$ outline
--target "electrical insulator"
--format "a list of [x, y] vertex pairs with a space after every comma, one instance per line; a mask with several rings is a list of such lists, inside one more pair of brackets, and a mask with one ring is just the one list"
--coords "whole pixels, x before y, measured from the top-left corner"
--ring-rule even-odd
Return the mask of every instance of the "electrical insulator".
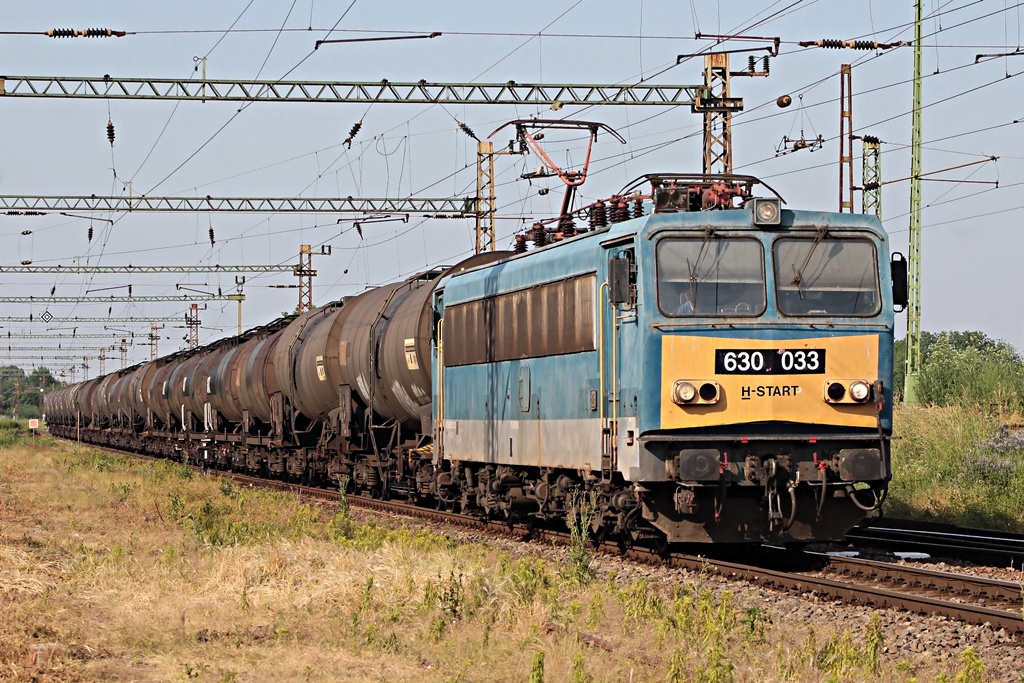
[[464, 123], [460, 121], [457, 121], [458, 126], [466, 135], [479, 142], [479, 138], [478, 138], [473, 130]]
[[362, 125], [362, 120], [358, 120], [352, 127], [349, 132], [348, 136], [344, 142], [350, 150], [353, 141], [355, 137], [361, 129]]
[[88, 228], [87, 235], [87, 239], [90, 244], [93, 238], [94, 230], [94, 229], [92, 225], [91, 224]]
[[105, 37], [124, 37], [127, 32], [114, 30], [107, 28], [90, 28], [78, 30], [74, 29], [55, 29], [46, 30], [45, 35], [54, 38], [65, 38], [84, 37], [88, 38]]
[[514, 253], [520, 254], [527, 252], [527, 237], [522, 234], [517, 234], [514, 238], [515, 242], [514, 247]]
[[211, 224], [208, 231], [209, 237], [209, 239], [212, 247], [215, 245], [215, 234], [214, 229]]
[[545, 246], [547, 242], [546, 228], [540, 223], [535, 223], [532, 230], [532, 238], [535, 246], [539, 248]]
[[617, 223], [629, 220], [630, 214], [628, 205], [622, 197], [615, 196], [610, 199], [611, 204], [609, 208], [609, 218], [611, 223]]
[[875, 136], [865, 135], [861, 137], [865, 143], [872, 144], [876, 144], [876, 145], [881, 143], [880, 139]]
[[577, 233], [577, 230], [575, 224], [571, 215], [564, 215], [559, 220], [559, 230], [564, 238], [574, 237]]
[[111, 120], [108, 120], [106, 127], [106, 134], [111, 146], [114, 144], [115, 136], [115, 132], [114, 125]]
[[752, 73], [756, 71], [756, 57], [751, 54], [748, 58], [748, 69], [747, 67], [748, 72]]
[[608, 222], [607, 218], [606, 207], [603, 201], [598, 201], [592, 206], [590, 211], [589, 222], [591, 229], [599, 229], [607, 226]]
[[56, 287], [55, 285], [51, 288], [51, 292], [50, 296], [53, 297], [55, 294]]
[[823, 48], [830, 49], [840, 49], [845, 47], [845, 41], [841, 40], [833, 39], [825, 39], [818, 41], [819, 46]]
[[132, 295], [132, 286], [130, 283], [127, 288], [128, 290], [128, 296], [131, 297]]
[[638, 218], [644, 216], [643, 201], [639, 196], [634, 201], [633, 205], [633, 209], [632, 218]]
[[33, 231], [29, 230], [25, 230], [20, 234], [25, 235], [31, 235]]
[[29, 265], [33, 262], [30, 260], [22, 260], [21, 263], [23, 265]]
[[762, 63], [762, 70], [765, 75], [769, 75], [770, 71], [770, 60], [769, 56], [764, 56]]
[[782, 95], [777, 100], [777, 106], [781, 108], [785, 108], [791, 105], [792, 101], [792, 97], [789, 95]]

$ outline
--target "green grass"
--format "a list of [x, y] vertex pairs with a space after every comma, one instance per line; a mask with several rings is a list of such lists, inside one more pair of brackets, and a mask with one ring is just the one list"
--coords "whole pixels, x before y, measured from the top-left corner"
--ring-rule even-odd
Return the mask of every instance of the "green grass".
[[[892, 456], [893, 478], [885, 508], [886, 515], [996, 529], [1018, 529], [1024, 526], [1024, 433], [1008, 427], [998, 418], [977, 407], [959, 406], [899, 406], [894, 414], [894, 432], [899, 438], [894, 442]], [[1016, 423], [1021, 420], [1004, 417], [1005, 422]]]

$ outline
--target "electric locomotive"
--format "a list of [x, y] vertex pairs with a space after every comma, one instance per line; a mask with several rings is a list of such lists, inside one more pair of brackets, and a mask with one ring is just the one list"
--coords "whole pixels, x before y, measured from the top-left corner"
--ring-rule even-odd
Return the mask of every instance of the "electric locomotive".
[[[519, 256], [452, 276], [435, 289], [435, 316], [440, 320], [434, 373], [435, 463], [446, 471], [439, 493], [465, 506], [511, 514], [516, 507], [555, 517], [572, 504], [571, 492], [583, 490], [595, 499], [594, 530], [637, 538], [654, 529], [670, 542], [803, 541], [837, 539], [883, 501], [889, 479], [892, 389], [893, 293], [887, 237], [873, 216], [782, 210], [779, 198], [753, 198], [753, 177], [647, 176], [609, 202], [621, 219], [631, 193], [647, 185], [632, 219]], [[896, 305], [905, 304], [905, 260], [895, 259]], [[589, 210], [602, 223], [604, 202]]]
[[[48, 424], [55, 435], [280, 478], [347, 487], [354, 494], [403, 498], [479, 516], [513, 520], [558, 520], [585, 510], [595, 535], [631, 542], [652, 537], [663, 542], [800, 542], [837, 539], [883, 502], [890, 471], [893, 305], [906, 305], [906, 261], [890, 258], [887, 238], [877, 220], [868, 216], [786, 210], [778, 197], [755, 197], [752, 176], [647, 175], [614, 197], [530, 229], [534, 250], [518, 235], [515, 253], [483, 253], [451, 268], [438, 268], [209, 345], [58, 390], [45, 399]], [[576, 229], [577, 217], [587, 218], [590, 226]]]

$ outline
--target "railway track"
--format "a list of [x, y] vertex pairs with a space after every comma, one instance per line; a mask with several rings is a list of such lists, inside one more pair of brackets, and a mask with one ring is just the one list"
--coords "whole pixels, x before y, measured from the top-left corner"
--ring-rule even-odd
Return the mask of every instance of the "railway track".
[[[936, 615], [973, 624], [988, 624], [1018, 638], [1024, 637], [1024, 585], [1014, 582], [900, 565], [874, 560], [826, 555], [816, 556], [820, 569], [809, 571], [785, 571], [683, 553], [660, 553], [651, 549], [636, 546], [623, 550], [616, 544], [597, 544], [596, 552], [623, 556], [634, 561], [715, 574], [725, 578], [741, 580], [773, 590], [814, 595], [850, 603], [927, 615]], [[569, 533], [521, 524], [486, 520], [394, 501], [387, 501], [351, 494], [347, 499], [353, 507], [422, 519], [493, 534], [548, 543], [569, 544]], [[290, 493], [306, 500], [337, 504], [343, 495], [338, 491], [216, 470], [204, 470], [244, 486], [260, 487]], [[150, 457], [107, 448], [98, 448], [109, 452], [145, 458]]]
[[899, 519], [882, 518], [870, 520], [847, 533], [847, 540], [858, 546], [900, 551], [920, 551], [939, 556], [1004, 567], [1013, 566], [1024, 566], [1024, 534], [1019, 533], [960, 527], [951, 525]]

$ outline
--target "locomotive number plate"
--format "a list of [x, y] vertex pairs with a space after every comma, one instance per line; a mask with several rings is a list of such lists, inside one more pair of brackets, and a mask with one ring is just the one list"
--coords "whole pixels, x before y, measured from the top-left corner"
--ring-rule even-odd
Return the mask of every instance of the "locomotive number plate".
[[715, 349], [715, 374], [753, 375], [790, 374], [825, 374], [826, 351], [822, 349], [773, 350], [727, 349]]

